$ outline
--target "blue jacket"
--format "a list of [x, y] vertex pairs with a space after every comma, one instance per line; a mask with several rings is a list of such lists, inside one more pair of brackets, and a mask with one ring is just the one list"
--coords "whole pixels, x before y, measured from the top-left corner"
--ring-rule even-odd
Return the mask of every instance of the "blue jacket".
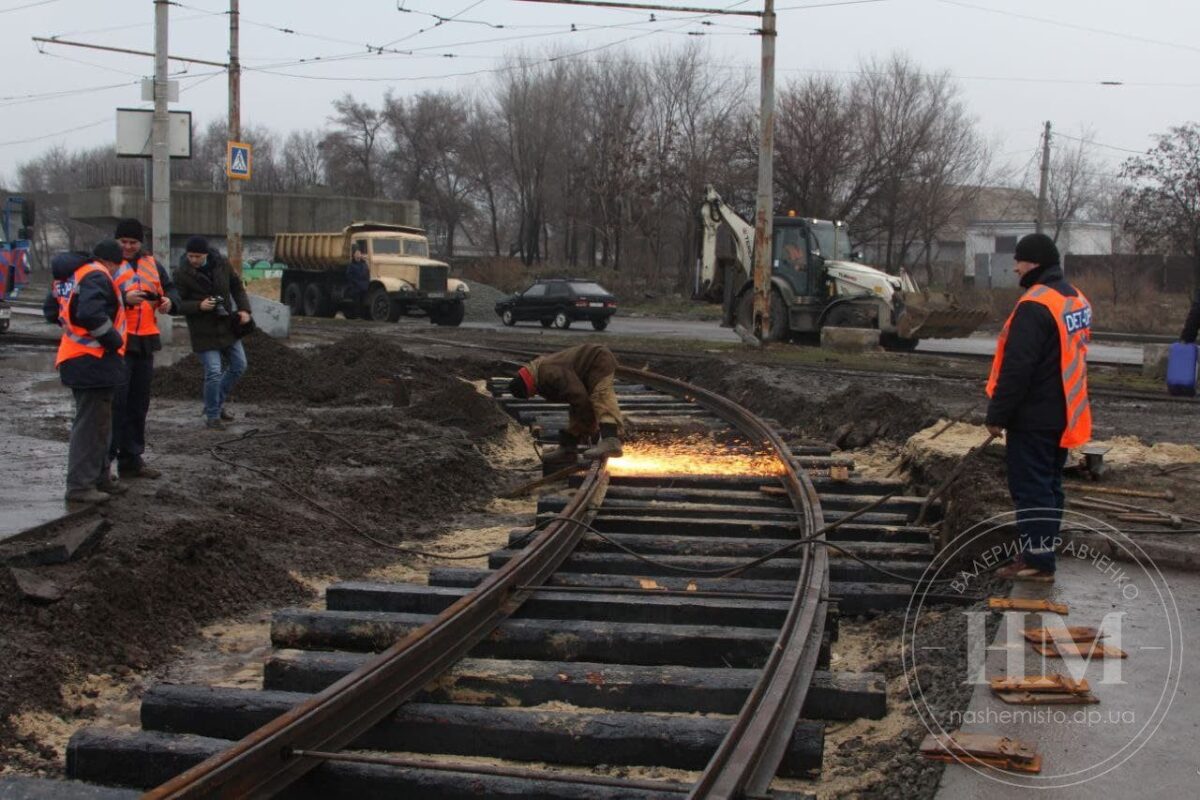
[[360, 262], [354, 262], [353, 260], [346, 266], [346, 278], [352, 291], [360, 294], [368, 291], [370, 278], [369, 271], [369, 265], [366, 261]]
[[[118, 352], [122, 343], [122, 336], [111, 326], [120, 302], [111, 280], [100, 274], [94, 273], [84, 277], [68, 306], [68, 313], [75, 324], [88, 330], [93, 330], [107, 326], [109, 331], [97, 338], [106, 350], [101, 358], [85, 355], [65, 360], [59, 367], [60, 380], [69, 388], [86, 389], [117, 387], [127, 382], [127, 372], [124, 358]], [[75, 271], [81, 266], [91, 261], [91, 257], [78, 253], [58, 253], [51, 261], [52, 276], [59, 287], [72, 280]], [[49, 322], [58, 323], [58, 302], [53, 285], [43, 305], [44, 315]]]

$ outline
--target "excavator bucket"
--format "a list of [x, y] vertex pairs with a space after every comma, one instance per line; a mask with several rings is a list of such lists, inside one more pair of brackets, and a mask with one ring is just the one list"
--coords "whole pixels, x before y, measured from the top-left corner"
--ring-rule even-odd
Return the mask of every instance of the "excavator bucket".
[[925, 291], [904, 293], [903, 310], [897, 322], [897, 335], [906, 339], [949, 338], [963, 338], [974, 332], [988, 317], [988, 309], [963, 305], [951, 294]]

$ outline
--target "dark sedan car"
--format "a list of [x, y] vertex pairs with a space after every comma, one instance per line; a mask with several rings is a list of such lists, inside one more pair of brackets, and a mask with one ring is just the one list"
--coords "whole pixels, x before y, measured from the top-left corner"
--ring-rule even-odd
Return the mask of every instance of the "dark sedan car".
[[511, 326], [520, 321], [539, 321], [543, 327], [553, 326], [564, 330], [576, 321], [589, 321], [595, 330], [604, 331], [617, 307], [616, 297], [596, 283], [585, 279], [552, 278], [536, 280], [526, 291], [516, 293], [496, 304], [495, 310], [505, 325]]

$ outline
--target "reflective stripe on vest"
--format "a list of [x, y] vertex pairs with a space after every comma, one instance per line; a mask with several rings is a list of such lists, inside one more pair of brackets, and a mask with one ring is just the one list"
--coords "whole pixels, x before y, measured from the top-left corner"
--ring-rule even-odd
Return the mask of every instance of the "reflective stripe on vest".
[[[156, 261], [152, 256], [143, 255], [133, 265], [128, 261], [123, 262], [113, 278], [119, 290], [121, 299], [123, 304], [125, 294], [137, 290], [151, 291], [161, 297], [163, 293]], [[158, 304], [148, 301], [144, 301], [126, 309], [126, 313], [129, 335], [142, 336], [158, 335], [160, 331], [157, 322], [155, 310]]]
[[51, 289], [52, 293], [55, 298], [58, 305], [58, 324], [62, 326], [66, 317], [68, 312], [69, 300], [74, 287], [74, 277], [66, 280], [54, 280]]
[[1090, 334], [1092, 309], [1085, 296], [1076, 289], [1078, 297], [1066, 297], [1044, 285], [1037, 285], [1023, 295], [1005, 323], [999, 337], [986, 390], [989, 398], [993, 396], [1001, 373], [1009, 330], [1017, 307], [1023, 302], [1034, 302], [1046, 307], [1055, 321], [1060, 343], [1060, 366], [1065, 401], [1067, 422], [1059, 446], [1067, 448], [1080, 446], [1091, 439], [1092, 423], [1087, 387], [1087, 372], [1086, 355]]
[[[84, 328], [74, 323], [70, 316], [70, 302], [77, 295], [79, 286], [86, 277], [95, 272], [100, 272], [111, 282], [112, 278], [108, 270], [97, 262], [90, 262], [77, 269], [70, 280], [61, 282], [64, 289], [69, 286], [65, 299], [60, 297], [60, 323], [63, 330], [55, 362], [56, 367], [66, 360], [83, 356], [102, 358], [105, 353], [103, 345]], [[112, 283], [114, 295], [117, 299], [115, 315], [109, 325], [120, 333], [123, 342], [117, 353], [123, 356], [125, 352], [126, 324], [124, 310], [116, 284]]]

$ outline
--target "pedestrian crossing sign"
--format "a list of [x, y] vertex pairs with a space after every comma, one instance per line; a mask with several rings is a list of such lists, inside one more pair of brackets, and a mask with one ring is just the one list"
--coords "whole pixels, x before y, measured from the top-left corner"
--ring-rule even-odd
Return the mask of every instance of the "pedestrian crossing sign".
[[252, 149], [249, 143], [229, 141], [227, 149], [226, 169], [228, 178], [248, 181], [251, 177]]

